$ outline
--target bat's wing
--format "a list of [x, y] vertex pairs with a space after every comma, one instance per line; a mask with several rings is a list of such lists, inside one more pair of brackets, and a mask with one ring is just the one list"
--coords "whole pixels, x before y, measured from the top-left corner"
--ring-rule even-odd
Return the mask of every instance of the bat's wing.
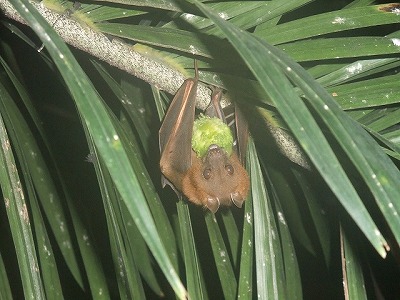
[[238, 152], [239, 158], [243, 166], [244, 164], [245, 166], [248, 140], [249, 136], [248, 124], [245, 118], [238, 105], [236, 105], [235, 108], [235, 114], [236, 132], [236, 136]]
[[161, 156], [160, 163], [162, 171], [167, 178], [163, 176], [162, 181], [163, 186], [169, 184], [176, 191], [180, 189], [182, 177], [191, 166], [191, 159], [192, 151], [191, 142], [195, 112], [195, 108], [197, 85], [197, 78], [193, 79], [187, 79], [178, 91], [173, 99], [169, 108], [164, 118], [164, 120], [159, 132], [159, 140]]

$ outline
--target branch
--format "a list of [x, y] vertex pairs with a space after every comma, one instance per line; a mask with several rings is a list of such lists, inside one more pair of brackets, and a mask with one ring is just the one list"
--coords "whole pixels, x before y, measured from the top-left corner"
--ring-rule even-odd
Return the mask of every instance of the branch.
[[[50, 24], [54, 24], [54, 29], [65, 42], [96, 57], [105, 62], [139, 78], [171, 94], [175, 94], [186, 78], [181, 73], [165, 65], [134, 50], [127, 44], [117, 39], [110, 40], [107, 36], [90, 28], [64, 15], [54, 12], [44, 6], [43, 2], [38, 3], [30, 0], [31, 3], [47, 21]], [[282, 153], [292, 161], [308, 169], [310, 167], [302, 152], [292, 137], [282, 129], [267, 122], [267, 125], [275, 139]], [[204, 84], [200, 82], [198, 87], [197, 96], [197, 108], [204, 110], [209, 105], [211, 92], [209, 88]], [[25, 24], [27, 24], [7, 0], [0, 0], [0, 8], [6, 16], [19, 22]], [[224, 95], [222, 100], [225, 105], [231, 102], [228, 96]]]
[[[100, 32], [95, 31], [89, 27], [74, 20], [51, 10], [44, 6], [43, 2], [38, 3], [30, 0], [31, 3], [46, 20], [50, 24], [54, 24], [54, 29], [65, 42], [96, 57], [105, 62], [139, 78], [171, 94], [175, 94], [185, 79], [181, 73], [159, 62], [133, 50], [129, 45], [117, 39], [110, 40], [107, 36]], [[210, 102], [210, 97], [211, 91], [205, 84], [199, 83], [197, 95], [197, 107], [204, 110]], [[0, 0], [0, 8], [6, 16], [21, 23], [27, 24], [7, 0]], [[231, 101], [225, 99], [226, 103]]]

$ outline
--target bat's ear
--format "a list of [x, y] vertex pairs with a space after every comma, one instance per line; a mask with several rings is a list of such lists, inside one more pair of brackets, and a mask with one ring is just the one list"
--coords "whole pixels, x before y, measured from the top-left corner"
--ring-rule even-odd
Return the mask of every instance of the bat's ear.
[[211, 197], [207, 199], [207, 203], [206, 206], [212, 213], [216, 213], [218, 210], [220, 206], [220, 202], [218, 198], [211, 198]]
[[232, 194], [231, 195], [231, 199], [235, 206], [238, 206], [236, 207], [241, 208], [243, 204], [244, 200], [242, 196], [237, 192], [236, 192]]

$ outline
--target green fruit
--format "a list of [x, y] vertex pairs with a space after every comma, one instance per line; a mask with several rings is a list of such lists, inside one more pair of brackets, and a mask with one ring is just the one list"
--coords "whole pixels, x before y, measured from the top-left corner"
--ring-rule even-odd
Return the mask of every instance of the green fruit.
[[196, 153], [198, 157], [202, 157], [206, 154], [208, 149], [210, 145], [215, 144], [222, 148], [227, 152], [228, 156], [230, 156], [232, 152], [233, 142], [233, 137], [232, 133], [230, 129], [223, 121], [218, 118], [214, 117], [212, 118], [204, 115], [200, 115], [198, 119], [194, 123], [192, 139], [192, 148]]

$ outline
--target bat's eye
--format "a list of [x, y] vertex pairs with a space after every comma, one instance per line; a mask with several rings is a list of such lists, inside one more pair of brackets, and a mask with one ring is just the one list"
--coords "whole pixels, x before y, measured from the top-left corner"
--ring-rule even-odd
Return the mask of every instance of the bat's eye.
[[207, 180], [211, 178], [211, 170], [212, 169], [208, 168], [204, 170], [203, 173], [203, 177]]
[[234, 169], [232, 165], [229, 164], [225, 166], [225, 168], [229, 175], [233, 175], [234, 171]]

